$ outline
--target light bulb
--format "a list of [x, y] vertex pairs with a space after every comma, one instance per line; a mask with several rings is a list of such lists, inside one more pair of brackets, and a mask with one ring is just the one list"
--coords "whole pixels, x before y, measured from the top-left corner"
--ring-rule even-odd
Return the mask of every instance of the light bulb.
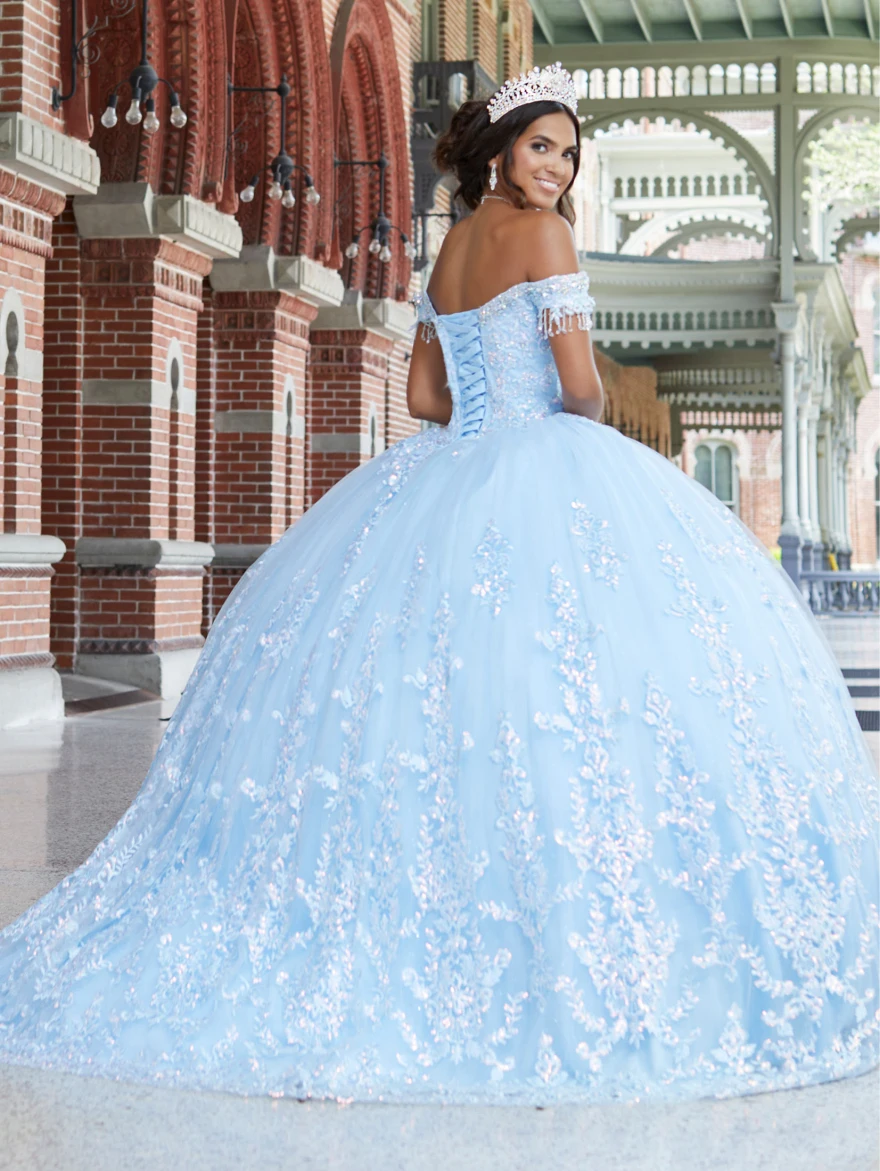
[[116, 105], [117, 99], [115, 94], [108, 99], [108, 103], [100, 119], [102, 125], [106, 128], [110, 129], [117, 125], [118, 119]]
[[371, 254], [376, 255], [381, 251], [382, 246], [381, 241], [375, 237], [370, 242], [368, 250]]
[[143, 123], [143, 128], [146, 133], [153, 134], [157, 132], [160, 128], [160, 123], [155, 111], [155, 104], [153, 99], [149, 99], [146, 104], [146, 113]]
[[132, 98], [131, 104], [124, 118], [128, 124], [133, 126], [137, 125], [141, 122], [142, 118], [140, 107], [140, 100], [137, 96]]
[[321, 197], [317, 190], [312, 186], [308, 186], [305, 195], [305, 202], [313, 206], [317, 206], [320, 203]]
[[240, 193], [239, 197], [242, 203], [251, 203], [255, 196], [255, 186], [249, 183]]
[[392, 258], [392, 254], [390, 248], [386, 245], [381, 248], [379, 255], [379, 260], [384, 263], [388, 263]]
[[348, 245], [348, 246], [345, 250], [345, 257], [349, 259], [355, 259], [359, 253], [359, 244], [355, 241]]
[[292, 190], [288, 187], [284, 190], [281, 202], [283, 207], [288, 208], [288, 209], [294, 207], [296, 200]]
[[282, 199], [283, 191], [281, 184], [276, 180], [270, 187], [268, 192], [269, 198], [276, 201]]
[[415, 259], [417, 256], [417, 250], [411, 242], [407, 240], [404, 246], [404, 252], [406, 257], [410, 259]]
[[170, 119], [172, 126], [178, 129], [182, 129], [186, 124], [188, 119], [186, 114], [179, 104], [179, 98], [176, 93], [172, 93], [171, 100], [171, 108]]

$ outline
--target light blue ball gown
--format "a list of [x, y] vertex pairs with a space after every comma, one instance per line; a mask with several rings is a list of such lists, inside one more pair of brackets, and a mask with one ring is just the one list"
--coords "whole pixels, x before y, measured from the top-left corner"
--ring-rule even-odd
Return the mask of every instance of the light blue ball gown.
[[876, 779], [840, 673], [812, 617], [782, 571], [724, 505], [654, 451], [588, 419], [564, 412], [547, 334], [591, 324], [587, 276], [578, 274], [517, 285], [476, 310], [440, 316], [423, 300], [421, 327], [442, 344], [454, 406], [451, 424], [407, 439], [343, 479], [249, 570], [222, 610], [137, 800], [89, 860], [0, 935], [0, 1060], [118, 1078], [257, 1094], [391, 1100], [536, 1103], [739, 1095], [858, 1075], [877, 1061], [878, 881]]

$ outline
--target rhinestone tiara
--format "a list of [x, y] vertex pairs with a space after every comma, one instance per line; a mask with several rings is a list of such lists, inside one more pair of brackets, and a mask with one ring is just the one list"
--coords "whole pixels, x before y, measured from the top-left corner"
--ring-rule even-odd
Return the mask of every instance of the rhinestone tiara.
[[573, 114], [577, 115], [577, 97], [575, 84], [570, 73], [558, 62], [543, 69], [537, 66], [514, 79], [507, 80], [487, 104], [490, 123], [494, 123], [510, 111], [526, 104], [543, 101], [553, 101], [567, 106]]

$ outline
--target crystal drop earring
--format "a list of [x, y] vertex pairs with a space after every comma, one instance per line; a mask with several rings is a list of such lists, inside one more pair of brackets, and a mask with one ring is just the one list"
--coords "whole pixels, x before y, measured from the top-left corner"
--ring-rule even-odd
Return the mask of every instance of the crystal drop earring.
[[490, 190], [494, 191], [497, 185], [497, 164], [493, 161], [491, 165], [489, 183]]

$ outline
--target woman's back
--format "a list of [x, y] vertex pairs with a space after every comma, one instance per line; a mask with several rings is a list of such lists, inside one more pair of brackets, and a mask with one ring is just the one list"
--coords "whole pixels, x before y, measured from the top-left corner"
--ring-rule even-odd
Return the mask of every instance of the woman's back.
[[531, 255], [536, 250], [539, 234], [534, 229], [537, 212], [517, 210], [498, 200], [495, 206], [488, 202], [453, 228], [445, 239], [431, 278], [430, 295], [438, 313], [456, 313], [479, 307], [513, 286], [528, 280]]
[[[423, 315], [424, 324], [434, 326], [433, 316], [453, 318], [480, 310], [491, 311], [497, 341], [479, 350], [479, 385], [491, 387], [496, 408], [489, 412], [495, 419], [534, 418], [542, 405], [598, 418], [602, 409], [602, 391], [589, 337], [591, 300], [586, 276], [580, 272], [570, 226], [557, 214], [512, 208], [506, 201], [488, 196], [473, 214], [447, 234], [427, 291], [431, 322]], [[457, 425], [460, 421], [459, 400], [474, 381], [473, 339], [458, 348], [451, 346], [451, 331], [444, 340], [443, 359], [426, 344], [432, 329], [417, 338], [410, 365], [408, 395], [411, 412], [418, 417]], [[529, 295], [515, 307], [504, 295], [520, 291]], [[468, 375], [460, 377], [458, 354], [467, 353]], [[494, 319], [502, 307], [512, 319], [502, 324]]]

